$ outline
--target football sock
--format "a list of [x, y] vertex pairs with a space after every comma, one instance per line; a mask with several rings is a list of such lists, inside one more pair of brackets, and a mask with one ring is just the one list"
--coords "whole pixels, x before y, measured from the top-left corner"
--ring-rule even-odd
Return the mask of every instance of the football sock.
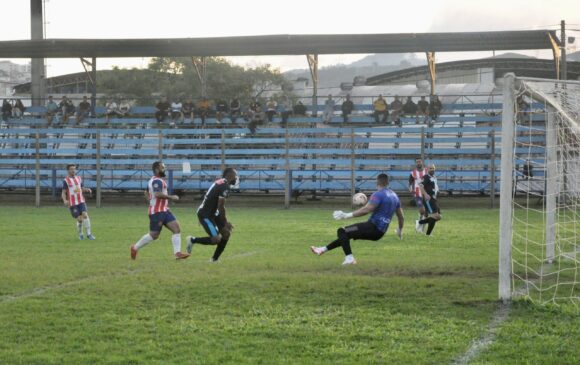
[[77, 221], [77, 231], [80, 236], [82, 233], [82, 222]]
[[423, 219], [419, 221], [419, 224], [430, 224], [432, 222], [436, 222], [436, 220], [434, 218], [430, 217]]
[[174, 254], [175, 254], [181, 251], [181, 234], [179, 233], [177, 234], [173, 234], [171, 240], [172, 238], [172, 242]]
[[192, 242], [195, 244], [197, 243], [205, 245], [212, 245], [211, 238], [212, 237], [195, 237], [197, 238], [193, 238]]
[[135, 248], [138, 250], [153, 241], [153, 239], [149, 233], [147, 233], [135, 244]]
[[228, 240], [226, 240], [222, 239], [220, 243], [217, 246], [213, 256], [212, 255], [212, 260], [217, 261], [225, 249], [226, 246], [228, 242]]
[[436, 222], [437, 221], [433, 219], [433, 221], [429, 222], [428, 227], [426, 234], [426, 235], [430, 236], [435, 226]]
[[91, 235], [91, 227], [90, 220], [87, 216], [83, 221], [83, 225], [85, 229], [87, 235]]
[[340, 239], [336, 239], [325, 247], [326, 251], [329, 251], [341, 246], [342, 246], [341, 240]]

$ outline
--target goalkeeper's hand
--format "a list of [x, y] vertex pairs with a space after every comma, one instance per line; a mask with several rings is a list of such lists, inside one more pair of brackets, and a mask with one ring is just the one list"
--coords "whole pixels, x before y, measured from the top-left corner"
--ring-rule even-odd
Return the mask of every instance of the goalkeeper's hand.
[[404, 239], [403, 238], [403, 234], [402, 229], [398, 228], [396, 229], [396, 233], [400, 240]]
[[351, 213], [346, 213], [342, 211], [334, 211], [333, 214], [333, 216], [335, 220], [339, 220], [351, 218], [353, 217], [353, 214]]

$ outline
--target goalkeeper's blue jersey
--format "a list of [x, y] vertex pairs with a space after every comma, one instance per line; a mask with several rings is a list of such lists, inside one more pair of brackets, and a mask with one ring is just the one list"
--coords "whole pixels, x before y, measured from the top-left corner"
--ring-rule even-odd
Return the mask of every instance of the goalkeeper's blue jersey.
[[386, 232], [387, 228], [391, 221], [393, 215], [398, 208], [400, 208], [400, 201], [395, 192], [387, 188], [385, 188], [372, 194], [369, 202], [377, 207], [375, 209], [368, 221], [372, 223], [382, 232]]

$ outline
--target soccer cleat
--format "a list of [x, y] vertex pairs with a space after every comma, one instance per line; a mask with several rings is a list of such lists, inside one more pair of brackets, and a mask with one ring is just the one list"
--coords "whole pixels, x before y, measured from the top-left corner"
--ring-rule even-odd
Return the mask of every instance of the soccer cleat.
[[186, 259], [191, 255], [187, 253], [178, 252], [176, 253], [175, 254], [175, 259]]
[[84, 240], [84, 238], [83, 234], [79, 234], [79, 240]]
[[186, 249], [187, 253], [190, 254], [191, 254], [193, 245], [194, 244], [193, 241], [194, 237], [190, 236], [187, 236], [186, 239], [187, 244]]
[[324, 251], [322, 247], [311, 246], [310, 248], [312, 253], [316, 254], [316, 255], [320, 256], [326, 252], [327, 251]]
[[423, 225], [419, 223], [419, 220], [416, 220], [415, 223], [415, 228], [416, 232], [421, 233], [423, 233]]
[[136, 247], [134, 246], [136, 245], [131, 245], [130, 247], [131, 255], [131, 259], [134, 260], [136, 259], [138, 251]]
[[218, 261], [219, 260], [215, 260], [212, 256], [212, 258], [210, 258], [208, 262], [211, 263], [217, 263]]
[[348, 256], [346, 256], [342, 264], [343, 265], [354, 265], [358, 263], [354, 257], [355, 256], [350, 255]]
[[95, 240], [96, 239], [92, 234], [88, 234], [90, 235], [87, 235], [87, 238], [90, 240]]

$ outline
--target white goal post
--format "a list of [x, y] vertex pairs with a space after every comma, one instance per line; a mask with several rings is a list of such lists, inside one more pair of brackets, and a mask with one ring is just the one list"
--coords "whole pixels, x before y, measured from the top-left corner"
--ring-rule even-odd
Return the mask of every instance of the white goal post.
[[580, 238], [576, 228], [580, 228], [580, 82], [526, 78], [519, 78], [509, 74], [504, 77], [502, 125], [499, 254], [499, 298], [504, 301], [517, 297], [523, 297], [538, 303], [571, 304], [578, 310], [580, 295], [580, 277], [578, 257]]

